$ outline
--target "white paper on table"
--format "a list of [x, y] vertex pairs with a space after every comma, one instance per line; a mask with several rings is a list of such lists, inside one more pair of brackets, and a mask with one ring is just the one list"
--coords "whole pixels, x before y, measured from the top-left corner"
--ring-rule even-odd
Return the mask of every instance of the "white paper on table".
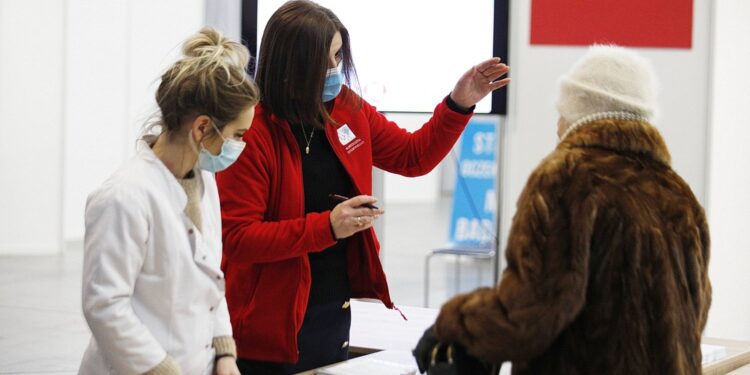
[[417, 375], [417, 369], [411, 366], [372, 358], [363, 359], [361, 360], [349, 361], [320, 370], [315, 374], [324, 375]]
[[702, 364], [705, 364], [717, 361], [727, 356], [726, 347], [722, 346], [705, 344], [701, 344], [702, 360]]

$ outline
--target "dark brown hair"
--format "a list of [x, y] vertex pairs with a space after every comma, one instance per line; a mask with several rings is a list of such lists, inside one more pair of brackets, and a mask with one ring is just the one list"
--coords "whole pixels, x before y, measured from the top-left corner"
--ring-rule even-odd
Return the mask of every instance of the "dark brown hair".
[[247, 48], [222, 36], [219, 32], [206, 26], [183, 43], [182, 51], [185, 56], [178, 61], [163, 74], [156, 95], [156, 100], [161, 112], [160, 124], [166, 133], [176, 134], [182, 127], [183, 122], [190, 116], [203, 115], [209, 116], [220, 130], [229, 122], [237, 118], [241, 112], [250, 106], [257, 104], [259, 100], [259, 91], [252, 79], [244, 72], [250, 58]]
[[[342, 39], [341, 55], [345, 82], [351, 86], [352, 80], [356, 81], [356, 73], [351, 54], [349, 35], [348, 31], [333, 12], [309, 0], [294, 0], [284, 4], [271, 16], [264, 31], [259, 54], [259, 62], [256, 80], [260, 88], [262, 103], [275, 115], [291, 123], [311, 125], [321, 127], [327, 122], [333, 122], [322, 100], [326, 72], [329, 67], [329, 53], [332, 40], [336, 32], [340, 32]], [[341, 95], [347, 95], [348, 91], [342, 91]]]

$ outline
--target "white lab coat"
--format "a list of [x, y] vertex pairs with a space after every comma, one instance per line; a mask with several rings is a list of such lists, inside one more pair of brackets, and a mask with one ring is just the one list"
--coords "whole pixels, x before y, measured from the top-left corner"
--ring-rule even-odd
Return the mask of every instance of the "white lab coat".
[[232, 332], [224, 292], [224, 276], [220, 269], [221, 249], [221, 226], [218, 193], [213, 175], [205, 171], [201, 173], [203, 189], [201, 202], [202, 231], [198, 231], [184, 212], [188, 198], [180, 184], [145, 142], [140, 141], [138, 154], [123, 166], [88, 198], [86, 209], [86, 229], [84, 246], [83, 293], [82, 299], [85, 318], [92, 332], [92, 338], [82, 360], [79, 374], [141, 374], [153, 368], [169, 355], [174, 358], [185, 375], [212, 374], [214, 361], [213, 338], [219, 336], [231, 336]]

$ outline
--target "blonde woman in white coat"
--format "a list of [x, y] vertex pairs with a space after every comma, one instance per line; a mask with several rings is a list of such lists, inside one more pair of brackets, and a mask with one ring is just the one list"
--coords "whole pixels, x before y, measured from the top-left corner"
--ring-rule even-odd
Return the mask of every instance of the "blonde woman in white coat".
[[238, 375], [236, 352], [224, 292], [224, 278], [220, 268], [222, 243], [219, 199], [212, 173], [225, 168], [235, 160], [244, 147], [241, 137], [250, 128], [259, 91], [244, 71], [250, 57], [247, 49], [238, 43], [227, 40], [214, 30], [205, 28], [185, 42], [183, 49], [184, 57], [164, 73], [156, 95], [160, 111], [161, 135], [144, 137], [139, 143], [138, 153], [89, 196], [86, 209], [86, 225], [83, 282], [83, 312], [93, 335], [81, 364], [79, 374], [133, 374]]

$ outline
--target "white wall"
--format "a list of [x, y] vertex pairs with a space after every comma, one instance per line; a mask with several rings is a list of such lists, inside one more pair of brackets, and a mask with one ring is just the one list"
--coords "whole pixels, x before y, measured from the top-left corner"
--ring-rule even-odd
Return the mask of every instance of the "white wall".
[[[400, 203], [429, 203], [436, 202], [439, 196], [440, 190], [440, 168], [436, 167], [433, 171], [423, 176], [410, 178], [386, 172], [383, 179], [384, 187], [383, 186], [384, 202], [387, 204]], [[387, 113], [386, 117], [408, 131], [416, 131], [425, 123], [429, 120], [432, 114], [418, 113]], [[450, 161], [450, 155], [446, 160]]]
[[64, 2], [57, 0], [0, 0], [0, 102], [0, 169], [2, 173], [0, 195], [0, 255], [21, 253], [25, 254], [54, 253], [61, 250], [62, 244], [61, 198], [62, 194], [63, 115], [64, 109], [63, 84], [64, 46]]
[[[511, 74], [509, 116], [501, 158], [504, 169], [504, 183], [501, 201], [502, 219], [501, 243], [504, 248], [511, 219], [515, 211], [515, 203], [532, 169], [555, 147], [557, 139], [556, 135], [557, 113], [555, 107], [558, 80], [585, 51], [585, 47], [530, 46], [529, 42], [530, 28], [530, 1], [511, 1], [511, 25], [510, 58]], [[653, 61], [661, 82], [659, 101], [660, 113], [655, 124], [664, 137], [673, 157], [673, 166], [688, 182], [700, 201], [704, 201], [705, 191], [707, 102], [708, 97], [709, 31], [710, 8], [708, 0], [699, 0], [694, 3], [693, 22], [693, 49], [666, 49], [640, 48], [636, 50]]]
[[129, 8], [126, 0], [67, 0], [66, 67], [67, 84], [65, 90], [67, 100], [65, 118], [66, 127], [65, 138], [65, 182], [64, 231], [66, 239], [81, 239], [84, 229], [83, 216], [86, 196], [109, 175], [116, 166], [123, 161], [126, 154], [127, 125], [130, 117], [127, 105], [129, 97]]
[[136, 138], [144, 119], [155, 109], [154, 93], [160, 73], [178, 57], [181, 42], [204, 24], [205, 0], [162, 0], [157, 2], [145, 0], [0, 0], [0, 112], [2, 135], [0, 139], [0, 168], [4, 174], [0, 206], [0, 254], [56, 253], [62, 249], [63, 240], [80, 240], [84, 234], [83, 217], [86, 196], [134, 152]]
[[[129, 29], [130, 41], [129, 102], [130, 124], [128, 124], [131, 133], [129, 140], [136, 140], [144, 120], [156, 109], [154, 95], [161, 75], [165, 69], [177, 59], [181, 52], [181, 45], [185, 39], [199, 30], [204, 24], [205, 5], [203, 0], [130, 0], [130, 25]], [[132, 146], [128, 150], [135, 150]]]
[[[224, 35], [237, 41], [241, 40], [242, 0], [205, 0], [205, 21], [206, 25], [210, 26], [222, 32]], [[254, 57], [256, 51], [251, 51]]]
[[750, 100], [750, 30], [750, 3], [746, 0], [723, 0], [715, 2], [712, 71], [711, 128], [708, 186], [708, 214], [712, 240], [712, 250], [709, 273], [713, 286], [713, 301], [705, 335], [750, 340], [750, 271], [750, 236], [750, 193]]
[[77, 240], [82, 238], [84, 229], [83, 215], [87, 195], [100, 184], [128, 157], [134, 153], [137, 136], [145, 119], [156, 109], [154, 95], [160, 75], [179, 55], [182, 41], [201, 27], [204, 21], [205, 4], [203, 0], [68, 0], [66, 44], [67, 58], [66, 70], [67, 84], [65, 176], [65, 240]]

